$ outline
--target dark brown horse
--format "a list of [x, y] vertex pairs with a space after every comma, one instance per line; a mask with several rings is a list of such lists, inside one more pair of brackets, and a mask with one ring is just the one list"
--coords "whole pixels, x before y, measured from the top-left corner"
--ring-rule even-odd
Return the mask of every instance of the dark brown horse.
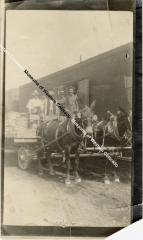
[[[61, 122], [57, 120], [53, 120], [49, 122], [47, 122], [41, 123], [37, 130], [37, 135], [41, 137], [42, 141], [42, 145], [44, 146], [44, 151], [40, 154], [44, 153], [44, 157], [49, 166], [49, 172], [52, 176], [54, 173], [53, 166], [52, 162], [51, 155], [54, 152], [61, 153], [63, 157], [63, 163], [65, 160], [67, 167], [67, 171], [66, 175], [65, 184], [70, 184], [71, 182], [70, 175], [71, 163], [70, 156], [70, 152], [75, 153], [74, 164], [74, 169], [75, 181], [80, 183], [81, 179], [79, 176], [78, 170], [79, 166], [79, 146], [81, 142], [83, 137], [83, 133], [77, 128], [71, 120], [72, 119], [65, 119], [65, 120]], [[75, 118], [76, 122], [82, 127], [82, 122], [81, 118]], [[41, 168], [42, 161], [39, 161], [39, 167]]]
[[93, 128], [94, 135], [96, 135], [98, 140], [98, 138], [102, 138], [102, 141], [99, 139], [102, 144], [102, 146], [130, 146], [131, 144], [131, 129], [127, 114], [120, 111], [118, 111], [116, 115], [115, 115], [109, 111], [107, 111], [104, 120], [98, 123], [95, 128]]
[[[107, 111], [106, 116], [103, 121], [97, 124], [96, 128], [96, 132], [93, 130], [97, 140], [103, 146], [108, 146], [120, 147], [131, 146], [132, 138], [130, 123], [129, 124], [128, 116], [126, 112], [122, 110], [119, 110], [116, 115], [113, 114], [109, 111]], [[114, 167], [106, 158], [105, 166], [104, 183], [106, 184], [110, 184], [110, 175], [111, 171], [113, 173], [115, 182], [119, 183], [120, 182], [119, 175], [119, 169]], [[116, 157], [116, 162], [118, 163], [117, 159]]]

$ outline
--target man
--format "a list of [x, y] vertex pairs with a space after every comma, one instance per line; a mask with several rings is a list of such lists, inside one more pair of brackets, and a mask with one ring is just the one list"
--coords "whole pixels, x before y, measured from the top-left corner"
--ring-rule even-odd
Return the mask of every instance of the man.
[[[64, 94], [64, 90], [60, 90], [59, 96], [58, 103], [60, 103], [60, 104], [65, 110], [66, 103], [66, 99]], [[58, 118], [60, 121], [64, 121], [66, 118], [66, 116], [62, 110], [58, 109]]]
[[121, 107], [119, 105], [117, 112], [117, 125], [119, 133], [120, 136], [122, 137], [124, 133], [128, 130], [131, 131], [131, 127], [128, 119], [128, 115], [126, 111]]
[[95, 112], [96, 103], [96, 99], [94, 99], [90, 105], [90, 108], [93, 114], [95, 114], [96, 110]]
[[43, 121], [45, 121], [47, 116], [48, 104], [47, 96], [43, 94], [42, 97], [42, 113]]
[[[53, 119], [54, 116], [55, 118], [56, 112], [56, 107], [55, 103], [51, 100], [50, 99], [48, 96], [44, 95], [43, 94], [42, 101], [42, 110], [43, 120], [48, 120]], [[49, 93], [54, 99], [54, 93], [53, 91], [49, 91]]]
[[[52, 117], [56, 115], [56, 106], [54, 102], [48, 98], [48, 102], [47, 109], [48, 107], [47, 112], [48, 116]], [[54, 95], [55, 95], [54, 91], [50, 90], [52, 91], [49, 91], [49, 94], [54, 98], [55, 98]]]
[[79, 111], [78, 98], [76, 94], [74, 94], [74, 89], [71, 87], [69, 90], [69, 96], [68, 96], [66, 105], [67, 109], [71, 114], [71, 115], [75, 117]]
[[34, 125], [32, 124], [37, 125], [39, 123], [41, 112], [42, 114], [42, 102], [40, 98], [39, 99], [39, 94], [37, 90], [35, 90], [32, 95], [32, 97], [28, 102], [26, 108], [28, 109], [29, 119], [29, 126]]

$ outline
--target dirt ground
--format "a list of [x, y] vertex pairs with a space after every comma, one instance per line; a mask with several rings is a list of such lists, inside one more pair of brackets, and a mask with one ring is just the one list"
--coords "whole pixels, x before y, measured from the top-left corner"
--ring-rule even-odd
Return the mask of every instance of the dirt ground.
[[75, 183], [73, 179], [71, 186], [64, 186], [64, 175], [65, 169], [56, 167], [56, 175], [51, 177], [46, 172], [43, 177], [39, 177], [36, 169], [25, 171], [20, 170], [16, 165], [16, 156], [11, 155], [6, 156], [5, 162], [4, 181], [4, 224], [9, 225], [45, 226], [97, 226], [101, 227], [112, 226], [125, 226], [130, 224], [131, 212], [131, 186], [130, 179], [127, 180], [127, 173], [128, 166], [122, 166], [120, 173], [126, 178], [121, 178], [121, 182], [117, 183], [113, 182], [109, 185], [105, 185], [103, 181], [103, 176], [98, 167], [93, 171], [92, 165], [97, 165], [94, 160], [88, 167], [84, 160], [81, 164], [80, 174], [82, 178], [82, 183]]

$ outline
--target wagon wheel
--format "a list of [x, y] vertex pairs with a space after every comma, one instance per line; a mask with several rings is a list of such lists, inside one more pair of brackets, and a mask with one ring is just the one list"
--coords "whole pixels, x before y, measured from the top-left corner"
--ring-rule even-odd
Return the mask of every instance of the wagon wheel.
[[18, 151], [18, 164], [19, 168], [23, 170], [27, 170], [30, 166], [31, 161], [32, 159], [32, 155], [30, 150], [23, 147], [20, 147]]

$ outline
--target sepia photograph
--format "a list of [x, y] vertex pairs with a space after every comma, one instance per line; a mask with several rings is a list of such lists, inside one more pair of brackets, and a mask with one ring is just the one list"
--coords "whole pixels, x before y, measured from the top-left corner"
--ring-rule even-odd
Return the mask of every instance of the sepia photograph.
[[5, 80], [5, 125], [4, 158], [4, 197], [3, 224], [9, 226], [35, 226], [76, 227], [123, 227], [129, 225], [132, 220], [132, 122], [132, 115], [133, 65], [133, 13], [128, 11], [91, 11], [25, 10], [21, 11], [9, 9], [6, 13], [6, 33]]
[[140, 0], [137, 0], [135, 4], [135, 1], [135, 0], [87, 0], [5, 0], [6, 5], [6, 9], [27, 10], [109, 10], [128, 11], [132, 11], [135, 9], [135, 5], [141, 5]]

